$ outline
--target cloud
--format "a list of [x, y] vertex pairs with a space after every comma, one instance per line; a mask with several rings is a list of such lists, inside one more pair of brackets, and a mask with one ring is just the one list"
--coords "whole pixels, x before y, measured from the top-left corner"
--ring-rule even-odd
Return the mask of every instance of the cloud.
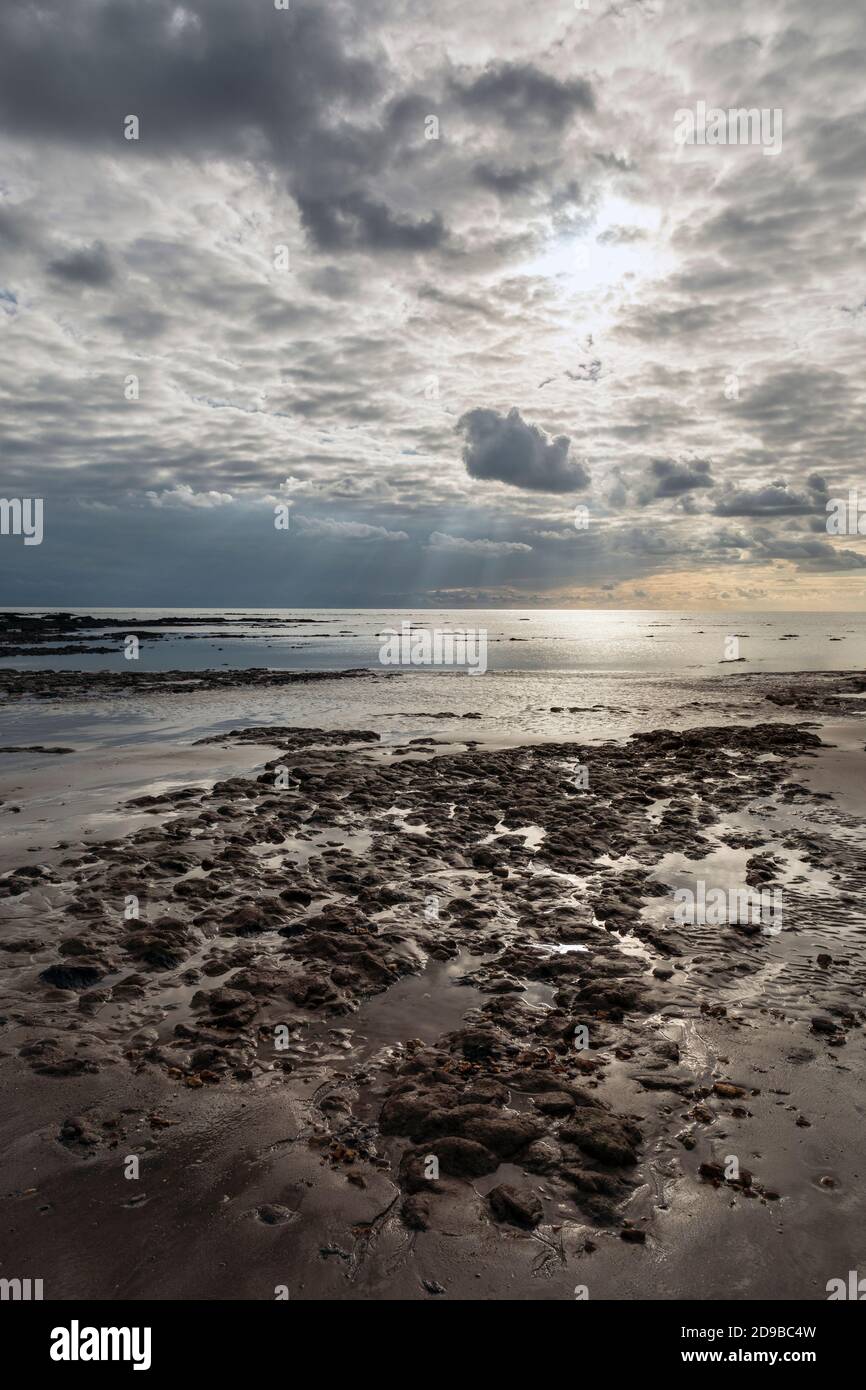
[[[739, 601], [731, 570], [752, 603], [863, 608], [862, 540], [827, 539], [827, 492], [865, 491], [862, 7], [849, 0], [807, 13], [801, 0], [775, 0], [758, 27], [731, 37], [730, 15], [711, 1], [618, 4], [594, 20], [568, 6], [526, 6], [525, 0], [440, 0], [435, 8], [408, 0], [293, 0], [285, 12], [261, 0], [30, 0], [0, 7], [1, 318], [8, 346], [1, 390], [5, 490], [44, 498], [69, 524], [41, 547], [26, 579], [0, 547], [4, 581], [22, 605], [75, 595], [89, 601], [277, 604], [288, 589], [299, 604], [407, 604], [426, 599], [431, 568], [444, 595], [557, 604], [627, 597], [644, 578], [653, 602]], [[673, 110], [709, 92], [720, 105], [784, 105], [787, 139], [779, 161], [742, 148], [673, 149]], [[567, 505], [589, 498], [588, 470], [595, 485], [589, 529], [574, 530]], [[275, 532], [268, 506], [293, 498], [291, 533]], [[125, 114], [141, 119], [140, 141], [123, 139]], [[574, 256], [577, 245], [596, 247], [586, 268]], [[278, 269], [273, 252], [285, 243], [291, 266]], [[130, 373], [139, 378], [139, 399], [124, 396]]]
[[391, 531], [383, 527], [350, 521], [341, 521], [328, 518], [310, 518], [292, 512], [291, 529], [311, 538], [344, 541], [381, 541], [390, 543], [408, 541], [410, 536], [404, 531]]
[[468, 474], [477, 479], [500, 481], [514, 487], [528, 490], [560, 493], [576, 491], [587, 486], [591, 479], [582, 464], [569, 458], [570, 438], [561, 434], [551, 439], [542, 429], [523, 420], [514, 406], [506, 416], [493, 409], [477, 408], [469, 411], [458, 419], [457, 429], [464, 434], [463, 460]]
[[684, 303], [680, 305], [639, 305], [623, 318], [618, 330], [620, 334], [648, 342], [656, 342], [661, 339], [686, 337], [707, 332], [717, 326], [722, 316], [721, 311], [711, 304]]
[[845, 373], [811, 364], [800, 368], [789, 368], [775, 373], [742, 393], [740, 401], [732, 403], [732, 410], [765, 444], [778, 449], [801, 450], [806, 443], [819, 449], [823, 459], [858, 458], [862, 456], [862, 441], [866, 415], [862, 394]]
[[156, 508], [171, 507], [187, 507], [209, 509], [233, 504], [234, 498], [229, 494], [211, 490], [197, 493], [187, 484], [178, 484], [175, 488], [158, 493], [154, 491], [147, 491], [146, 496], [151, 505]]
[[600, 244], [627, 245], [646, 240], [648, 236], [647, 230], [643, 228], [634, 226], [611, 226], [603, 231], [597, 238]]
[[524, 167], [499, 167], [484, 161], [477, 164], [473, 170], [473, 177], [479, 186], [500, 196], [505, 197], [528, 191], [537, 184], [543, 173], [543, 166], [535, 164]]
[[546, 125], [554, 129], [561, 129], [577, 110], [591, 111], [595, 105], [591, 84], [581, 77], [562, 80], [544, 71], [532, 63], [503, 62], [490, 64], [482, 73], [467, 80], [453, 82], [453, 91], [465, 109], [480, 112], [501, 120], [507, 125], [521, 127], [528, 123]]
[[791, 488], [782, 480], [752, 490], [739, 488], [729, 485], [715, 504], [714, 513], [720, 516], [752, 516], [757, 517], [803, 515], [823, 509], [825, 505], [823, 494], [817, 497], [806, 492], [799, 492]]
[[[207, 5], [180, 7], [175, 0], [105, 0], [87, 4], [69, 0], [41, 0], [40, 6], [8, 8], [0, 16], [0, 121], [14, 133], [102, 148], [115, 154], [196, 154], [218, 158], [265, 159], [285, 173], [311, 237], [326, 249], [405, 250], [430, 248], [441, 241], [445, 232], [436, 213], [415, 218], [373, 194], [369, 186], [393, 142], [393, 133], [371, 119], [371, 109], [384, 98], [392, 72], [370, 26], [347, 3], [309, 4], [295, 0], [287, 11], [239, 0], [208, 0]], [[140, 119], [140, 142], [124, 142], [123, 120], [128, 113]]]
[[500, 555], [531, 553], [532, 547], [524, 543], [497, 541], [482, 538], [474, 539], [453, 536], [446, 533], [435, 532], [430, 535], [426, 549], [448, 553], [460, 552], [469, 554]]
[[298, 204], [305, 227], [324, 251], [363, 249], [369, 251], [421, 251], [436, 248], [445, 240], [446, 232], [441, 216], [437, 213], [414, 220], [394, 213], [384, 204], [357, 193], [327, 199], [299, 194]]
[[638, 492], [638, 499], [643, 505], [655, 499], [677, 497], [696, 489], [709, 488], [714, 485], [710, 464], [706, 461], [684, 462], [673, 462], [669, 460], [653, 460], [649, 470], [651, 477], [649, 482]]
[[70, 284], [96, 288], [109, 286], [114, 278], [114, 270], [108, 251], [102, 242], [97, 241], [90, 246], [69, 253], [51, 261], [47, 267], [49, 274]]
[[799, 569], [817, 572], [847, 571], [866, 568], [866, 555], [847, 549], [834, 547], [829, 542], [808, 539], [792, 540], [777, 537], [762, 527], [756, 531], [753, 558], [795, 560]]

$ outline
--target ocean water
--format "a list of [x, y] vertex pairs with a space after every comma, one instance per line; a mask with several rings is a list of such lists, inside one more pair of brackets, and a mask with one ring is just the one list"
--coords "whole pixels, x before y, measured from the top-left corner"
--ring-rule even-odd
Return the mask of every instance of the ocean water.
[[[387, 747], [416, 738], [435, 738], [440, 748], [465, 746], [467, 740], [500, 745], [552, 740], [591, 744], [656, 728], [804, 718], [801, 710], [781, 708], [765, 698], [775, 682], [773, 673], [866, 668], [866, 616], [846, 614], [705, 614], [647, 611], [495, 610], [392, 611], [216, 610], [210, 613], [177, 609], [170, 616], [197, 618], [196, 625], [168, 629], [166, 638], [142, 642], [137, 663], [123, 657], [123, 629], [108, 629], [96, 643], [117, 648], [108, 655], [5, 658], [6, 667], [191, 672], [191, 687], [181, 695], [144, 688], [115, 697], [83, 697], [72, 700], [14, 700], [0, 705], [0, 745], [64, 745], [75, 751], [61, 759], [42, 758], [38, 771], [46, 797], [85, 781], [106, 792], [115, 782], [139, 788], [147, 784], [144, 760], [158, 783], [171, 769], [172, 785], [209, 774], [196, 740], [239, 727], [261, 725], [373, 730]], [[383, 633], [408, 621], [426, 628], [484, 629], [488, 670], [483, 675], [421, 666], [385, 667], [378, 660]], [[372, 675], [285, 686], [194, 689], [195, 673], [210, 667], [323, 671], [366, 668]], [[33, 755], [3, 753], [0, 796], [34, 791]], [[99, 610], [91, 616], [168, 617], [166, 610]], [[214, 778], [230, 770], [211, 748]], [[738, 639], [741, 661], [728, 661], [731, 637]], [[123, 776], [124, 763], [135, 763], [128, 781]]]
[[[717, 674], [736, 637], [741, 671], [842, 670], [866, 667], [866, 615], [846, 613], [689, 613], [646, 610], [482, 609], [475, 610], [179, 609], [104, 609], [65, 609], [98, 618], [130, 617], [130, 625], [158, 617], [199, 618], [195, 626], [166, 627], [159, 638], [142, 641], [138, 669], [156, 670], [259, 667], [293, 670], [379, 669], [383, 634], [408, 622], [420, 628], [450, 631], [470, 629], [486, 634], [487, 669], [494, 672], [648, 673], [689, 676]], [[94, 630], [92, 645], [113, 645], [117, 650], [104, 654], [55, 656], [28, 655], [0, 660], [0, 666], [40, 669], [130, 669], [123, 651], [123, 629]], [[53, 610], [17, 609], [26, 614]]]

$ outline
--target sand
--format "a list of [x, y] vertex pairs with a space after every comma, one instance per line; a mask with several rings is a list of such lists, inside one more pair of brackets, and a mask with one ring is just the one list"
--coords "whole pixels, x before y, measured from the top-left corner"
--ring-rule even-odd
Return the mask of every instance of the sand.
[[[652, 732], [588, 749], [572, 742], [503, 747], [437, 745], [434, 725], [425, 741], [385, 746], [373, 730], [238, 729], [183, 751], [186, 784], [127, 798], [104, 790], [106, 838], [75, 840], [73, 803], [60, 846], [44, 827], [38, 857], [21, 851], [0, 877], [4, 1192], [1, 1273], [41, 1277], [51, 1298], [353, 1299], [565, 1299], [826, 1298], [826, 1282], [863, 1263], [860, 1133], [865, 978], [860, 719], [831, 710], [824, 728], [804, 683], [807, 714], [784, 722]], [[700, 877], [720, 887], [747, 882], [784, 892], [783, 931], [674, 922], [673, 889]], [[31, 775], [46, 788], [68, 759], [35, 753]]]

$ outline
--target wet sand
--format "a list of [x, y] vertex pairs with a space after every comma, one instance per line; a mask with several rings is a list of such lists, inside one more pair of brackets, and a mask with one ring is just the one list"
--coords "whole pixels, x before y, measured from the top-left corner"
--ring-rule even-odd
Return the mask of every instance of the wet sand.
[[[781, 721], [650, 732], [597, 746], [548, 741], [516, 748], [439, 742], [434, 709], [424, 741], [384, 744], [374, 730], [236, 729], [182, 751], [186, 775], [155, 765], [147, 795], [120, 795], [133, 773], [118, 769], [113, 809], [103, 770], [91, 773], [110, 834], [74, 836], [89, 790], [77, 784], [59, 837], [48, 792], [68, 758], [19, 752], [6, 776], [46, 798], [39, 854], [8, 853], [0, 883], [3, 1204], [0, 1273], [44, 1278], [46, 1298], [273, 1298], [282, 1285], [293, 1299], [570, 1298], [585, 1285], [592, 1299], [826, 1298], [825, 1283], [863, 1262], [862, 1130], [864, 985], [863, 716], [835, 706], [849, 678], [834, 677], [831, 708], [817, 708], [817, 679], [779, 680]], [[672, 890], [700, 878], [721, 886], [749, 881], [785, 892], [783, 931], [675, 923]], [[137, 1155], [139, 1178], [123, 1175]]]

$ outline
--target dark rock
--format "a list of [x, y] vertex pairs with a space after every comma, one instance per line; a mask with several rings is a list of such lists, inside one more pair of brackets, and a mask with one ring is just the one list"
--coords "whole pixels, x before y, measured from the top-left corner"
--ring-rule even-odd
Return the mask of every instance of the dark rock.
[[429, 1152], [438, 1158], [441, 1172], [460, 1177], [480, 1176], [495, 1171], [499, 1164], [498, 1158], [488, 1149], [481, 1144], [468, 1138], [448, 1136], [433, 1141], [429, 1147]]
[[41, 972], [40, 977], [44, 982], [61, 989], [81, 990], [89, 987], [102, 978], [105, 972], [102, 966], [92, 963], [79, 962], [75, 964], [62, 963], [51, 966]]
[[626, 1119], [603, 1112], [591, 1111], [578, 1111], [559, 1132], [560, 1140], [574, 1144], [588, 1155], [612, 1166], [631, 1166], [637, 1163], [637, 1150], [642, 1137], [637, 1125]]
[[543, 1206], [537, 1195], [529, 1189], [521, 1189], [504, 1183], [491, 1190], [487, 1198], [494, 1216], [497, 1220], [529, 1229], [536, 1227], [543, 1219]]
[[286, 1224], [295, 1219], [298, 1213], [280, 1204], [265, 1204], [257, 1208], [257, 1218], [265, 1224], [273, 1226]]

